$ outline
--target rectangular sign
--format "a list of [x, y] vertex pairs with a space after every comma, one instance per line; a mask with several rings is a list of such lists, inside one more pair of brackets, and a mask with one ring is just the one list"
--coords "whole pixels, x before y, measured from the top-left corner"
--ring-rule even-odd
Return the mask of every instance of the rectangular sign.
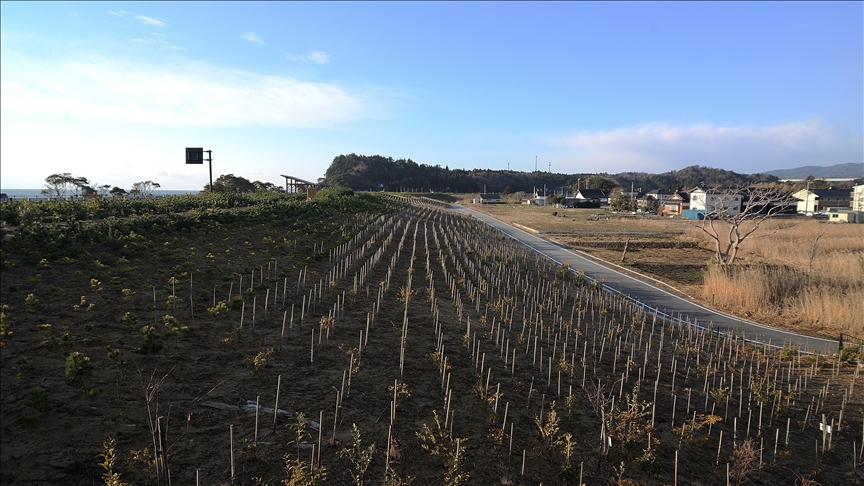
[[204, 161], [203, 156], [203, 148], [190, 148], [186, 147], [186, 164], [203, 164]]

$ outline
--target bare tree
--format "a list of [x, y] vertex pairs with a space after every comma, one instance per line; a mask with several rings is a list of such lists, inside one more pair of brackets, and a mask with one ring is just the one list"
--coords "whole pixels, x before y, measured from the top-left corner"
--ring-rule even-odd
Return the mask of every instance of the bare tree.
[[726, 266], [734, 264], [741, 245], [746, 239], [756, 233], [765, 222], [785, 210], [792, 201], [791, 194], [783, 189], [772, 187], [738, 187], [719, 189], [706, 189], [705, 198], [706, 213], [700, 228], [714, 243], [716, 260], [722, 265]]

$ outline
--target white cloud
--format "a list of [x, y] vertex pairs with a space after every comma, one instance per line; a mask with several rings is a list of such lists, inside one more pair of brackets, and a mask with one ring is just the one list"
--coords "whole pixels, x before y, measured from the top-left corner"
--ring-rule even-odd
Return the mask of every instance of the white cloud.
[[134, 19], [136, 19], [147, 25], [158, 27], [164, 27], [166, 24], [163, 19], [145, 16], [143, 15], [135, 15]]
[[122, 10], [115, 11], [109, 10], [106, 12], [111, 15], [122, 17], [130, 16], [134, 19], [145, 25], [148, 25], [154, 27], [159, 27], [161, 28], [167, 25], [165, 19], [157, 17], [152, 17], [138, 14], [133, 12], [129, 12]]
[[148, 45], [156, 46], [160, 47], [160, 50], [179, 50], [184, 51], [188, 50], [184, 47], [171, 45], [163, 38], [133, 38], [129, 41], [141, 44]]
[[246, 32], [240, 37], [250, 42], [263, 45], [265, 42], [262, 36], [252, 32]]
[[707, 124], [683, 126], [676, 126], [659, 123], [603, 131], [583, 132], [567, 137], [550, 140], [550, 144], [566, 149], [561, 155], [569, 172], [612, 172], [629, 171], [661, 172], [693, 165], [715, 167], [746, 173], [756, 173], [777, 168], [816, 165], [824, 166], [852, 162], [861, 162], [864, 151], [864, 137], [840, 126], [826, 124], [820, 118], [807, 121], [767, 126], [716, 126]]
[[252, 126], [319, 127], [353, 121], [369, 115], [371, 110], [363, 95], [350, 93], [336, 85], [301, 81], [291, 78], [223, 68], [208, 63], [179, 61], [170, 66], [157, 66], [99, 58], [70, 60], [60, 63], [23, 57], [4, 50], [4, 66], [0, 73], [3, 110], [16, 113], [69, 114], [75, 119], [174, 126]]
[[312, 51], [306, 55], [296, 55], [291, 53], [285, 52], [284, 54], [286, 58], [291, 61], [309, 63], [321, 64], [325, 64], [329, 62], [331, 57], [329, 54], [319, 51]]
[[306, 57], [312, 62], [318, 64], [325, 64], [329, 62], [331, 56], [330, 55], [320, 51], [313, 51]]

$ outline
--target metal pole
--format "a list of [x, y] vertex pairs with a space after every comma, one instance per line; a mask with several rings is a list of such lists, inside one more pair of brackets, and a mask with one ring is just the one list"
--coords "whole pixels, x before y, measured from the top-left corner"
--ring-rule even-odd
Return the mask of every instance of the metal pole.
[[209, 172], [209, 187], [211, 194], [212, 192], [212, 150], [207, 150], [208, 154]]

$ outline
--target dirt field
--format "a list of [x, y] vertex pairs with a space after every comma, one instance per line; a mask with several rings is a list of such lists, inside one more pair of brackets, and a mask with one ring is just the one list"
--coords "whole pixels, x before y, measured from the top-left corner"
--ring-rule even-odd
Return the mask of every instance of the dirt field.
[[[172, 484], [315, 484], [285, 470], [286, 457], [306, 471], [327, 472], [326, 484], [350, 484], [357, 465], [339, 452], [351, 445], [351, 425], [357, 424], [364, 446], [376, 444], [363, 484], [383, 484], [388, 463], [390, 485], [412, 476], [414, 484], [591, 484], [727, 484], [727, 468], [752, 484], [793, 484], [809, 477], [824, 485], [860, 484], [861, 474], [853, 471], [853, 449], [860, 452], [864, 397], [857, 368], [848, 362], [801, 355], [793, 350], [772, 352], [661, 322], [591, 287], [472, 221], [420, 205], [374, 219], [344, 217], [313, 235], [292, 222], [185, 229], [171, 235], [147, 234], [150, 250], [128, 260], [105, 251], [71, 261], [43, 263], [10, 250], [2, 275], [5, 333], [0, 354], [3, 381], [0, 468], [1, 484], [100, 484], [99, 455], [108, 436], [117, 440], [115, 470], [129, 484], [166, 484], [169, 470]], [[217, 301], [231, 302], [242, 290], [242, 298], [220, 318], [206, 311]], [[300, 448], [294, 428], [299, 412], [322, 427], [300, 427]], [[818, 429], [823, 417], [839, 431], [826, 443]], [[634, 253], [657, 251], [648, 237]], [[178, 319], [176, 336], [165, 314]], [[258, 417], [256, 444], [256, 400], [263, 408]], [[70, 360], [75, 351], [90, 362]]]

